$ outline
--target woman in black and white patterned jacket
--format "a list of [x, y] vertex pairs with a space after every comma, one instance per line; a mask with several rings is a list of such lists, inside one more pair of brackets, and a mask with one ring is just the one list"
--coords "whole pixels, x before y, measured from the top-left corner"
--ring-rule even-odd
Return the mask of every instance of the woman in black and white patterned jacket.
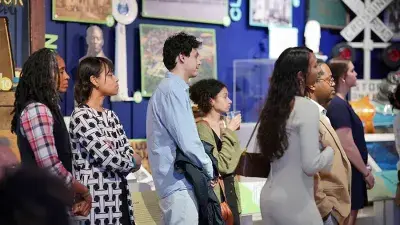
[[113, 73], [113, 63], [107, 59], [99, 57], [88, 57], [81, 61], [78, 68], [78, 76], [75, 88], [75, 99], [79, 105], [74, 110], [71, 116], [70, 129], [70, 135], [72, 143], [73, 163], [75, 178], [88, 187], [93, 198], [92, 208], [88, 217], [78, 220], [80, 224], [90, 224], [94, 225], [113, 224], [129, 225], [134, 224], [133, 217], [132, 201], [129, 192], [126, 176], [131, 172], [138, 170], [141, 164], [141, 157], [134, 152], [124, 131], [123, 127], [115, 113], [111, 110], [106, 109], [102, 107], [105, 96], [112, 96], [118, 94], [118, 80]]

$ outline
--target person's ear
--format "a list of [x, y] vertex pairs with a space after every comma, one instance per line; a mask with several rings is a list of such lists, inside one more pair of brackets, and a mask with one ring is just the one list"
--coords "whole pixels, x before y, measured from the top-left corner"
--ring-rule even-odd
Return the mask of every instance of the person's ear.
[[97, 88], [99, 87], [98, 79], [93, 75], [90, 76], [90, 81], [96, 89]]
[[182, 63], [186, 62], [185, 61], [185, 57], [181, 52], [178, 56], [178, 60]]
[[299, 71], [297, 74], [297, 78], [299, 82], [300, 85], [304, 85], [305, 83], [305, 81], [304, 76], [302, 71]]

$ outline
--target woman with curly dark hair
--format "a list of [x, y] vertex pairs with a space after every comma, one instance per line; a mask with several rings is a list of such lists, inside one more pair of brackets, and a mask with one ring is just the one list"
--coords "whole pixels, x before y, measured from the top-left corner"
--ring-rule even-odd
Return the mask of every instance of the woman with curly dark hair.
[[321, 225], [323, 222], [314, 200], [314, 184], [313, 175], [323, 169], [329, 169], [333, 159], [333, 150], [330, 146], [320, 149], [319, 140], [319, 111], [316, 105], [304, 96], [306, 86], [312, 87], [316, 82], [318, 70], [317, 60], [312, 51], [304, 47], [287, 48], [278, 58], [271, 78], [269, 90], [266, 102], [261, 113], [260, 123], [257, 138], [260, 149], [267, 161], [266, 163], [271, 163], [271, 170], [267, 181], [262, 190], [260, 202], [263, 222], [269, 225], [304, 225]]
[[63, 180], [67, 187], [70, 187], [74, 193], [79, 195], [84, 198], [85, 202], [80, 209], [74, 212], [79, 214], [86, 215], [91, 206], [91, 196], [88, 189], [73, 178], [72, 173], [72, 159], [70, 141], [66, 126], [58, 104], [59, 100], [59, 91], [65, 91], [65, 80], [69, 79], [68, 75], [60, 70], [56, 53], [46, 48], [42, 48], [31, 55], [23, 65], [20, 81], [16, 89], [14, 107], [13, 111], [14, 115], [11, 125], [12, 132], [16, 134], [22, 165], [40, 167], [48, 170], [53, 174]]
[[90, 214], [85, 218], [77, 218], [79, 224], [89, 224], [93, 225], [101, 224], [130, 225], [134, 224], [132, 202], [129, 191], [126, 176], [131, 172], [137, 171], [141, 165], [141, 157], [134, 152], [126, 135], [123, 127], [117, 115], [111, 110], [103, 108], [103, 101], [108, 96], [115, 96], [118, 92], [118, 79], [113, 72], [114, 67], [111, 61], [105, 58], [99, 57], [88, 57], [80, 61], [75, 89], [75, 99], [79, 105], [72, 112], [70, 124], [70, 133], [72, 144], [74, 174], [77, 180], [89, 188], [93, 198], [93, 206], [90, 211]]
[[222, 188], [219, 183], [213, 188], [220, 201], [224, 199], [221, 192], [223, 187], [225, 193], [226, 201], [232, 211], [234, 218], [234, 225], [240, 225], [240, 213], [241, 211], [239, 193], [239, 185], [236, 177], [235, 170], [238, 165], [243, 149], [241, 149], [239, 141], [235, 131], [240, 127], [241, 119], [241, 115], [237, 115], [230, 120], [221, 120], [222, 114], [227, 113], [231, 106], [232, 101], [228, 98], [228, 91], [224, 83], [214, 79], [205, 79], [198, 82], [191, 86], [189, 90], [191, 100], [196, 104], [203, 115], [197, 122], [197, 127], [199, 134], [201, 140], [211, 144], [214, 148], [212, 154], [217, 160], [219, 173], [224, 184]]

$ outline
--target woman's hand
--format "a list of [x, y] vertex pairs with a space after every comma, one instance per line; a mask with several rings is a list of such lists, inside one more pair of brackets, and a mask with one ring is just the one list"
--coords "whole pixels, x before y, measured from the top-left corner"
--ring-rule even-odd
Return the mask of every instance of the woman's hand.
[[92, 197], [88, 190], [88, 192], [83, 195], [79, 195], [79, 193], [76, 197], [76, 202], [73, 206], [72, 211], [75, 215], [82, 216], [88, 216], [92, 207]]
[[374, 187], [375, 183], [375, 179], [372, 173], [369, 171], [367, 175], [364, 178], [366, 182], [367, 186], [367, 189], [372, 189]]
[[237, 130], [240, 126], [241, 122], [241, 114], [240, 114], [238, 115], [237, 115], [231, 119], [232, 120], [227, 119], [227, 128], [233, 131]]

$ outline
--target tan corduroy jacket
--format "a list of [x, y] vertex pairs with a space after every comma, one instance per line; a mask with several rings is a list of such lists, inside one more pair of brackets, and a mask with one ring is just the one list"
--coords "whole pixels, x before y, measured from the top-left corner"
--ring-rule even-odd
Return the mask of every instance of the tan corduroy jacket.
[[351, 205], [351, 165], [335, 131], [327, 119], [323, 116], [320, 117], [320, 126], [319, 128], [322, 142], [326, 145], [331, 146], [334, 150], [334, 161], [330, 172], [319, 172], [314, 178], [316, 183], [315, 198], [316, 203], [322, 218], [326, 217], [330, 212], [336, 218], [340, 225], [344, 224], [345, 219], [350, 215]]

